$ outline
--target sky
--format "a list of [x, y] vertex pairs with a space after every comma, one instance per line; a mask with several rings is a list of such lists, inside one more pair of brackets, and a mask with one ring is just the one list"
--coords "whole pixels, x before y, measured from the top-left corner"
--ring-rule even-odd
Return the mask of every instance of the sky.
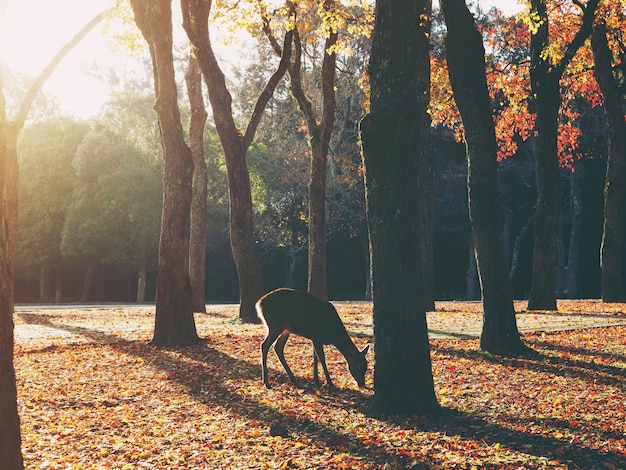
[[[111, 4], [113, 0], [0, 0], [0, 62], [17, 72], [36, 77], [63, 45], [69, 41], [88, 21]], [[85, 119], [97, 115], [109, 96], [109, 87], [91, 73], [97, 64], [100, 68], [113, 67], [117, 70], [132, 69], [136, 60], [121, 48], [112, 46], [110, 37], [103, 36], [103, 26], [101, 23], [65, 58], [43, 88], [44, 92], [55, 97], [63, 111], [78, 118]], [[477, 0], [482, 9], [487, 9], [494, 5], [510, 15], [522, 9], [517, 0]]]

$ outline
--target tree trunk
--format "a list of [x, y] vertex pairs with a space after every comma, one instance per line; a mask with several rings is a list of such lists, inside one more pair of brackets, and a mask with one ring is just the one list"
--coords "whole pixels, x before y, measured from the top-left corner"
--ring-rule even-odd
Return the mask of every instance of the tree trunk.
[[620, 302], [625, 300], [623, 273], [623, 250], [626, 227], [626, 221], [624, 217], [626, 201], [626, 125], [622, 104], [622, 97], [618, 86], [614, 79], [612, 71], [612, 54], [608, 46], [606, 35], [606, 25], [601, 22], [594, 27], [592, 42], [595, 63], [594, 74], [604, 97], [604, 107], [608, 130], [608, 153], [604, 194], [604, 223], [600, 257], [602, 275], [602, 301], [607, 302]]
[[80, 300], [83, 304], [89, 300], [91, 292], [95, 270], [95, 265], [89, 265], [86, 270], [81, 293]]
[[60, 62], [81, 40], [90, 31], [101, 21], [103, 15], [99, 14], [88, 23], [66, 44], [60, 50], [37, 78], [26, 94], [13, 121], [8, 121], [6, 117], [2, 77], [0, 72], [0, 437], [0, 462], [4, 469], [23, 470], [23, 459], [21, 453], [21, 441], [19, 417], [17, 411], [17, 398], [13, 354], [14, 267], [17, 243], [18, 225], [18, 167], [16, 150], [18, 133], [22, 128], [29, 111], [38, 92]]
[[156, 100], [154, 107], [157, 114], [164, 157], [162, 222], [159, 249], [155, 326], [152, 344], [158, 347], [168, 347], [189, 345], [199, 341], [193, 315], [189, 269], [190, 211], [191, 208], [193, 163], [190, 149], [185, 143], [178, 105], [172, 48], [172, 25], [170, 0], [131, 0], [136, 22], [149, 46], [153, 65]]
[[468, 163], [468, 195], [470, 219], [483, 300], [483, 326], [480, 343], [481, 350], [496, 354], [503, 354], [524, 352], [527, 348], [520, 340], [513, 303], [513, 297], [504, 248], [503, 229], [504, 222], [498, 198], [497, 171], [497, 145], [485, 70], [485, 54], [482, 38], [464, 0], [442, 0], [441, 4], [447, 26], [446, 49], [450, 78], [456, 103], [464, 123]]
[[62, 300], [63, 276], [63, 266], [61, 261], [59, 260], [56, 265], [55, 274], [55, 303], [60, 304]]
[[557, 310], [556, 295], [557, 240], [561, 200], [561, 190], [559, 174], [559, 158], [557, 145], [558, 117], [561, 99], [559, 82], [566, 67], [591, 33], [596, 8], [599, 0], [589, 0], [584, 8], [581, 26], [570, 43], [564, 49], [563, 55], [556, 63], [547, 50], [550, 44], [549, 21], [546, 4], [546, 0], [531, 0], [531, 19], [533, 23], [531, 39], [531, 63], [530, 74], [532, 91], [536, 99], [537, 116], [536, 121], [536, 128], [538, 136], [537, 173], [538, 187], [538, 201], [535, 215], [533, 265], [531, 288], [528, 305], [529, 310]]
[[206, 237], [208, 220], [207, 207], [207, 167], [204, 152], [204, 129], [207, 117], [202, 95], [202, 77], [196, 58], [190, 53], [189, 68], [185, 76], [186, 80], [191, 111], [191, 117], [189, 127], [189, 135], [191, 152], [193, 160], [193, 171], [191, 217], [190, 240], [189, 271], [192, 290], [192, 306], [194, 312], [206, 313], [205, 294]]
[[[311, 100], [307, 97], [302, 84], [302, 64], [301, 57], [302, 49], [297, 29], [295, 33], [295, 62], [287, 68], [290, 78], [292, 92], [305, 118], [311, 147], [311, 156], [308, 209], [308, 278], [307, 287], [308, 293], [327, 301], [326, 216], [326, 206], [325, 201], [330, 140], [332, 135], [335, 116], [336, 102], [334, 83], [336, 64], [336, 55], [334, 51], [338, 38], [338, 30], [331, 28], [324, 46], [325, 50], [321, 73], [322, 95], [322, 116], [320, 122], [318, 122]], [[335, 7], [334, 0], [325, 0], [323, 6], [325, 12], [332, 12]], [[272, 41], [277, 54], [283, 53], [276, 41]]]
[[40, 302], [45, 303], [49, 302], [50, 283], [49, 268], [46, 262], [40, 267], [39, 284], [39, 298]]
[[509, 278], [512, 283], [516, 274], [519, 264], [519, 258], [523, 242], [532, 228], [533, 224], [533, 218], [530, 218], [516, 237], [513, 246], [511, 257], [511, 262], [509, 274]]
[[242, 134], [236, 126], [233, 118], [232, 99], [226, 85], [225, 78], [213, 51], [208, 29], [211, 0], [180, 0], [183, 17], [183, 26], [191, 42], [207, 86], [216, 128], [224, 151], [228, 178], [230, 210], [230, 237], [234, 261], [238, 276], [240, 304], [240, 317], [242, 321], [252, 323], [260, 322], [254, 306], [261, 294], [261, 281], [253, 231], [253, 211], [250, 182], [246, 159], [247, 150], [251, 143], [267, 103], [273, 94], [275, 88], [285, 73], [290, 57], [293, 31], [286, 33], [281, 61], [277, 71], [272, 75], [258, 99], [245, 132]]
[[0, 464], [1, 468], [23, 470], [23, 460], [21, 452], [21, 441], [20, 424], [17, 408], [17, 396], [15, 372], [13, 363], [14, 335], [13, 315], [14, 309], [14, 264], [17, 244], [18, 222], [18, 167], [16, 150], [17, 130], [6, 119], [2, 77], [0, 74], [0, 437]]
[[372, 288], [371, 265], [371, 256], [369, 248], [369, 236], [367, 232], [367, 227], [365, 227], [365, 230], [358, 229], [358, 235], [361, 245], [365, 259], [365, 264], [366, 270], [365, 275], [365, 279], [364, 300], [371, 301], [372, 299]]
[[571, 224], [569, 247], [568, 253], [567, 288], [568, 298], [576, 300], [579, 296], [580, 247], [582, 225], [582, 204], [577, 172], [572, 171], [570, 174], [570, 202]]
[[477, 286], [478, 272], [478, 268], [476, 258], [475, 248], [474, 243], [472, 238], [469, 243], [468, 258], [468, 268], [466, 274], [466, 300], [479, 300], [479, 296]]
[[439, 407], [435, 396], [423, 294], [421, 251], [424, 247], [418, 208], [424, 201], [420, 200], [418, 184], [421, 168], [419, 155], [425, 142], [420, 131], [429, 117], [424, 98], [428, 93], [424, 62], [428, 63], [430, 21], [431, 2], [427, 0], [379, 0], [376, 5], [369, 70], [371, 85], [371, 110], [361, 122], [361, 135], [365, 173], [367, 211], [372, 267], [374, 334], [376, 343], [374, 381], [374, 408], [395, 413], [424, 413], [436, 411]]
[[556, 280], [556, 290], [557, 298], [564, 298], [567, 287], [567, 271], [565, 251], [565, 245], [563, 240], [564, 236], [564, 218], [562, 215], [557, 237], [557, 257]]
[[138, 270], [137, 290], [136, 303], [144, 303], [146, 299], [147, 270], [145, 261], [145, 257], [142, 257], [141, 263]]

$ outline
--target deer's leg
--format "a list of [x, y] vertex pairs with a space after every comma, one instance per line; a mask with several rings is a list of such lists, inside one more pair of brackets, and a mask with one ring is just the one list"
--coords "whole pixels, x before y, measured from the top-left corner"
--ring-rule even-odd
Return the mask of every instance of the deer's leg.
[[314, 379], [315, 385], [319, 387], [320, 384], [318, 374], [318, 356], [316, 352], [315, 346], [313, 346], [313, 367]]
[[[315, 355], [316, 357], [315, 361], [316, 363], [318, 358], [321, 363], [329, 388], [334, 388], [325, 360], [325, 356], [323, 346], [323, 344], [314, 341], [313, 343], [315, 351]], [[317, 372], [316, 374], [315, 373], [317, 379]]]
[[294, 386], [301, 387], [295, 377], [287, 363], [284, 356], [284, 351], [285, 345], [288, 339], [290, 334], [288, 331], [284, 331], [278, 338], [274, 347], [274, 349], [280, 361], [287, 373], [290, 379]]
[[262, 379], [267, 389], [271, 388], [270, 387], [268, 376], [267, 363], [267, 355], [272, 345], [277, 339], [281, 332], [276, 332], [268, 331], [267, 335], [261, 346], [262, 366]]

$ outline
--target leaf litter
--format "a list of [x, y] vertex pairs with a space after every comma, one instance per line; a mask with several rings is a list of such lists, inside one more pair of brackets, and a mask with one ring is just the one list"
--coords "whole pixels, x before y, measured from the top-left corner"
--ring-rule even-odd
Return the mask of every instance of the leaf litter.
[[[371, 413], [373, 366], [368, 373], [367, 390], [358, 390], [337, 350], [327, 346], [327, 362], [339, 390], [315, 389], [312, 378], [312, 353], [309, 341], [291, 336], [285, 354], [296, 376], [304, 378], [305, 389], [293, 388], [274, 354], [269, 355], [271, 390], [266, 390], [260, 379], [259, 346], [264, 337], [263, 326], [238, 323], [236, 305], [209, 306], [206, 314], [195, 314], [198, 331], [205, 343], [176, 350], [160, 350], [147, 345], [153, 326], [153, 309], [142, 307], [18, 311], [15, 315], [15, 361], [25, 467], [36, 469], [249, 469], [420, 469], [424, 468], [502, 469], [622, 469], [626, 468], [626, 305], [584, 301], [561, 302], [557, 312], [519, 312], [518, 319], [526, 343], [540, 354], [531, 358], [503, 358], [480, 353], [475, 331], [480, 332], [481, 304], [466, 302], [441, 302], [428, 316], [435, 390], [443, 411], [435, 416], [382, 416]], [[337, 303], [338, 310], [359, 348], [371, 342], [371, 303]], [[551, 320], [561, 320], [557, 332]]]

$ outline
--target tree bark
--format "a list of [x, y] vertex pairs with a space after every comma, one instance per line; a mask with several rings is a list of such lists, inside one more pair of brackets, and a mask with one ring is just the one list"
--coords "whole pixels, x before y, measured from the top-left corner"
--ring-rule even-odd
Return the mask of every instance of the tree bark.
[[20, 424], [17, 409], [17, 396], [15, 370], [13, 363], [14, 333], [13, 317], [14, 307], [14, 263], [17, 243], [18, 221], [17, 213], [18, 205], [18, 167], [15, 146], [17, 138], [17, 129], [6, 119], [2, 77], [0, 74], [0, 437], [0, 467], [19, 470], [23, 469], [23, 460], [21, 452], [21, 441]]
[[190, 54], [189, 66], [185, 77], [191, 110], [191, 117], [189, 127], [190, 146], [193, 162], [193, 171], [191, 217], [190, 240], [189, 272], [192, 290], [192, 303], [194, 312], [206, 313], [205, 293], [206, 236], [208, 219], [207, 208], [207, 167], [204, 151], [204, 130], [207, 117], [202, 95], [202, 78], [196, 57]]
[[253, 231], [253, 211], [250, 182], [246, 159], [247, 151], [252, 141], [266, 105], [286, 70], [291, 52], [292, 30], [286, 34], [284, 51], [279, 67], [269, 80], [258, 99], [247, 127], [245, 133], [240, 132], [233, 121], [232, 98], [227, 88], [224, 75], [214, 54], [208, 28], [212, 0], [181, 0], [181, 7], [183, 15], [183, 26], [192, 44], [194, 53], [197, 58], [208, 89], [211, 106], [217, 131], [224, 151], [228, 178], [230, 210], [230, 235], [234, 261], [238, 275], [240, 304], [240, 317], [242, 321], [252, 323], [260, 322], [254, 307], [261, 294], [261, 281]]
[[[331, 28], [325, 42], [321, 76], [322, 96], [322, 115], [319, 123], [312, 103], [305, 93], [302, 83], [302, 46], [296, 26], [294, 37], [295, 60], [288, 66], [287, 71], [290, 77], [290, 88], [305, 118], [311, 150], [308, 209], [308, 276], [307, 287], [308, 293], [327, 301], [326, 216], [326, 205], [325, 200], [330, 142], [334, 125], [336, 102], [334, 83], [336, 64], [336, 54], [333, 49], [337, 43], [339, 37], [337, 28]], [[269, 18], [264, 18], [264, 26], [266, 35], [275, 52], [279, 55], [284, 53], [270, 29]], [[323, 6], [324, 12], [332, 12], [335, 7], [335, 0], [325, 0]]]
[[428, 61], [430, 19], [431, 2], [427, 0], [379, 0], [376, 5], [369, 70], [371, 85], [371, 109], [360, 125], [365, 173], [367, 211], [372, 269], [375, 350], [374, 407], [379, 410], [396, 413], [424, 413], [436, 411], [439, 407], [435, 396], [423, 294], [422, 249], [423, 225], [419, 219], [420, 201], [418, 183], [422, 169], [420, 155], [427, 142], [421, 139], [425, 120], [430, 120], [424, 96], [428, 96], [428, 79], [424, 75]]
[[164, 157], [162, 222], [159, 249], [155, 326], [151, 344], [160, 347], [171, 347], [188, 345], [200, 341], [196, 329], [191, 300], [192, 295], [189, 277], [189, 249], [193, 162], [191, 152], [184, 139], [177, 99], [177, 92], [173, 59], [172, 21], [170, 0], [131, 0], [136, 23], [149, 45], [153, 66], [156, 100], [154, 107], [157, 114]]
[[464, 0], [442, 0], [441, 4], [447, 26], [446, 49], [450, 79], [456, 103], [463, 120], [468, 162], [468, 193], [470, 220], [483, 301], [483, 326], [480, 343], [481, 350], [496, 354], [523, 353], [527, 348], [521, 341], [516, 322], [511, 285], [508, 274], [503, 235], [504, 221], [498, 197], [497, 170], [497, 145], [485, 70], [485, 54], [482, 38]]
[[626, 227], [626, 221], [624, 217], [626, 201], [626, 124], [623, 113], [621, 92], [612, 74], [612, 54], [608, 46], [606, 26], [603, 22], [598, 22], [594, 28], [592, 42], [595, 64], [594, 73], [604, 98], [604, 107], [608, 130], [608, 152], [604, 196], [604, 222], [600, 257], [601, 263], [601, 279], [602, 301], [607, 302], [620, 302], [625, 300], [623, 273], [623, 250]]
[[566, 46], [563, 56], [556, 64], [546, 51], [550, 44], [549, 21], [546, 4], [546, 0], [531, 0], [531, 18], [534, 23], [531, 38], [531, 66], [530, 73], [532, 93], [536, 98], [537, 117], [535, 122], [538, 136], [537, 172], [538, 188], [538, 201], [535, 215], [533, 265], [531, 288], [528, 304], [528, 310], [556, 310], [556, 288], [557, 240], [561, 201], [561, 187], [559, 175], [559, 158], [557, 146], [558, 118], [561, 99], [559, 82], [566, 67], [590, 34], [598, 0], [589, 0], [584, 10], [582, 24], [571, 42]]

